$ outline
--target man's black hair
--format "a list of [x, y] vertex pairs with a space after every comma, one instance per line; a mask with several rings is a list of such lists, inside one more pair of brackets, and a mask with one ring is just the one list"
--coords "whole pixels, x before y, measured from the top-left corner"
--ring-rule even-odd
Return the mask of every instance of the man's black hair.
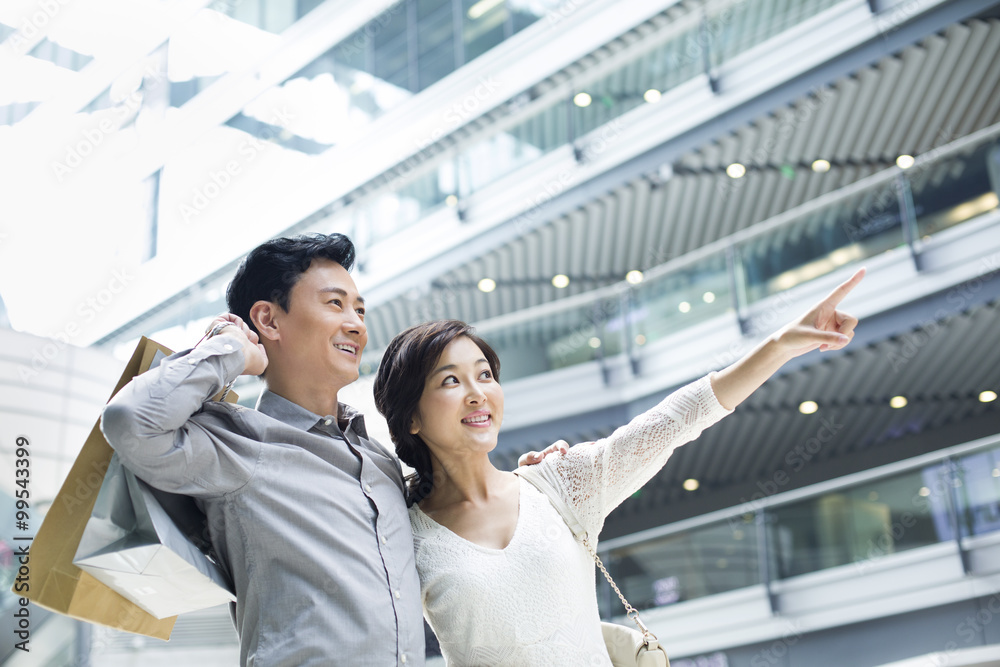
[[244, 258], [227, 290], [227, 303], [229, 312], [238, 315], [253, 330], [259, 334], [250, 317], [250, 310], [254, 303], [262, 300], [276, 303], [287, 312], [290, 307], [290, 291], [315, 258], [324, 258], [339, 264], [346, 270], [351, 271], [355, 260], [355, 249], [351, 240], [343, 234], [335, 233], [327, 235], [320, 234], [302, 235], [291, 238], [279, 238], [268, 241], [255, 248]]

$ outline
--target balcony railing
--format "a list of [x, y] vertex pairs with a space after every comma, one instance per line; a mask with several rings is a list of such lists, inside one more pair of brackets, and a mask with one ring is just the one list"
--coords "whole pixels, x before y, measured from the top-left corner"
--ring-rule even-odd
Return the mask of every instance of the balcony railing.
[[554, 150], [572, 144], [643, 104], [655, 104], [663, 94], [704, 74], [713, 82], [716, 69], [763, 43], [837, 5], [843, 0], [807, 0], [781, 4], [770, 0], [710, 0], [699, 10], [677, 16], [622, 58], [609, 57], [610, 68], [595, 68], [590, 80], [578, 75], [579, 85], [567, 94], [529, 102], [535, 109], [526, 117], [518, 117], [513, 124], [500, 121], [493, 128], [495, 132], [465, 150], [415, 171], [409, 179], [353, 208], [353, 229], [370, 229], [367, 243], [374, 244], [414, 224], [442, 207], [459, 205], [461, 201]]
[[[478, 332], [499, 352], [505, 381], [623, 354], [636, 360], [642, 346], [724, 313], [735, 311], [744, 325], [752, 304], [775, 294], [891, 249], [908, 247], [919, 269], [925, 244], [935, 234], [996, 210], [1000, 204], [1000, 123], [920, 157], [909, 169], [893, 167], [647, 271], [639, 284], [621, 283], [477, 323]], [[372, 351], [364, 368], [373, 369], [380, 351]]]
[[[639, 609], [660, 607], [833, 568], [854, 565], [862, 575], [871, 563], [888, 556], [943, 542], [955, 542], [966, 573], [969, 569], [963, 539], [1000, 530], [1000, 436], [993, 437], [791, 492], [767, 496], [764, 489], [740, 506], [602, 543], [598, 548], [606, 565], [630, 602]], [[621, 615], [618, 608], [610, 605], [603, 611], [608, 615]]]

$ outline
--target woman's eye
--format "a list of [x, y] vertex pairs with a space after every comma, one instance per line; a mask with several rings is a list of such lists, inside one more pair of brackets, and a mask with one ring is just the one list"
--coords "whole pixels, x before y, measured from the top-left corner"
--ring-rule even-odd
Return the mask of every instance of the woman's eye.
[[454, 376], [448, 376], [443, 380], [443, 384], [447, 385], [448, 384], [457, 384], [458, 382], [457, 378]]
[[489, 370], [485, 370], [480, 374], [480, 378], [483, 379], [491, 379], [492, 377], [492, 372]]

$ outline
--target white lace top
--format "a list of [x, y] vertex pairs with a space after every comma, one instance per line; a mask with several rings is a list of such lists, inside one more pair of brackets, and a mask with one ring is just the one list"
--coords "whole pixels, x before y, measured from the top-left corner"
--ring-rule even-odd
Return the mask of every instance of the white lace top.
[[[611, 665], [602, 638], [596, 594], [594, 562], [544, 495], [521, 478], [519, 513], [514, 535], [505, 549], [490, 549], [465, 540], [432, 520], [415, 505], [409, 509], [424, 610], [449, 667], [496, 665], [554, 667], [561, 665], [607, 667]], [[549, 456], [535, 468], [569, 502], [589, 535], [598, 536], [607, 515], [659, 471], [676, 448], [698, 437], [703, 430], [730, 413], [718, 403], [707, 376], [675, 392], [607, 437], [592, 444], [573, 446], [565, 456]]]

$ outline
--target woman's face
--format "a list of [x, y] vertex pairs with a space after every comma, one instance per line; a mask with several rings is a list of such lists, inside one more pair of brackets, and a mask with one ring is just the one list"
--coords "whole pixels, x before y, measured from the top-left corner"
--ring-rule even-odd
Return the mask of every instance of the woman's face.
[[455, 454], [487, 453], [495, 447], [503, 413], [503, 393], [482, 351], [472, 340], [460, 335], [446, 347], [425, 381], [424, 389], [411, 423], [410, 432], [420, 436], [437, 458], [442, 459]]

